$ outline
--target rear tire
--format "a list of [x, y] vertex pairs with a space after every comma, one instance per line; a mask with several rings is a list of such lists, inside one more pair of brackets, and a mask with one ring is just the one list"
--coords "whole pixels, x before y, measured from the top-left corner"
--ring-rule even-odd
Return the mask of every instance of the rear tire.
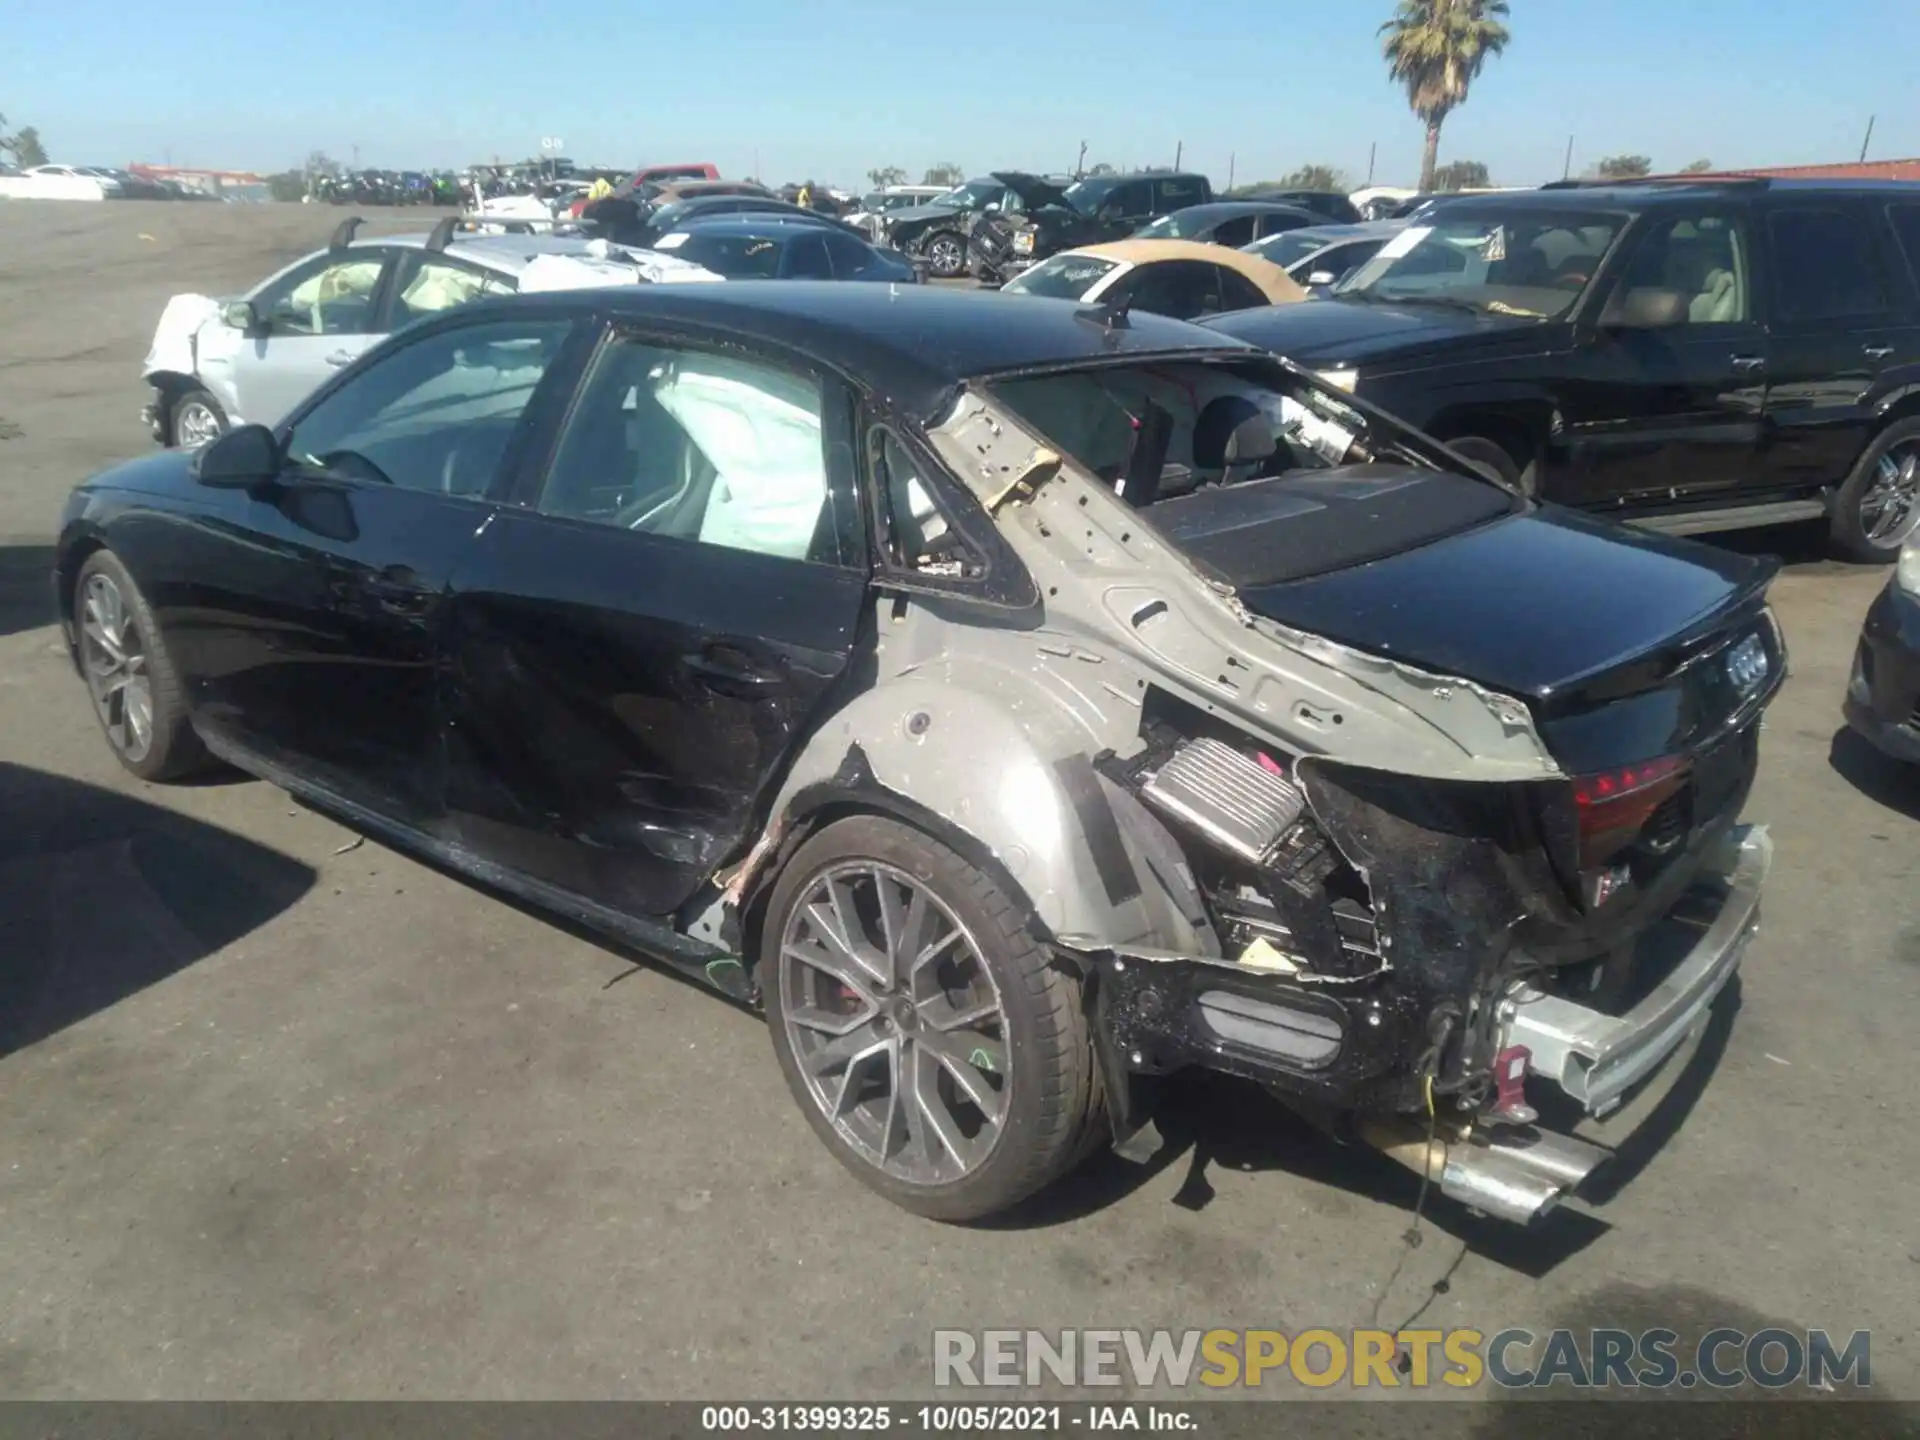
[[973, 1221], [1006, 1209], [1058, 1178], [1083, 1156], [1103, 1116], [1093, 1048], [1077, 982], [1058, 968], [1026, 927], [1024, 910], [990, 877], [921, 832], [888, 818], [859, 815], [824, 828], [792, 855], [768, 898], [757, 969], [776, 1055], [796, 1102], [833, 1155], [869, 1187], [913, 1213], [948, 1222]]
[[1894, 562], [1920, 516], [1920, 415], [1890, 423], [1866, 448], [1849, 477], [1834, 495], [1831, 522], [1831, 547], [1837, 556], [1860, 563], [1885, 564]]
[[211, 766], [212, 760], [190, 722], [184, 691], [153, 613], [131, 576], [111, 550], [98, 550], [82, 564], [74, 588], [73, 617], [82, 674], [104, 735], [115, 756], [126, 769], [145, 781], [176, 780]]

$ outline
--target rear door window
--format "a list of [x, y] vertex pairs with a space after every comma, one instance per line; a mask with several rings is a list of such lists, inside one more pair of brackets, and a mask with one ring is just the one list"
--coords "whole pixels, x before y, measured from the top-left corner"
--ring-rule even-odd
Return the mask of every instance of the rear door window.
[[1225, 221], [1215, 228], [1212, 238], [1213, 243], [1236, 247], [1244, 246], [1252, 241], [1257, 217], [1253, 215], [1245, 215]]
[[1155, 212], [1164, 214], [1203, 202], [1206, 197], [1203, 186], [1196, 177], [1171, 177], [1156, 181]]
[[1864, 209], [1835, 207], [1829, 208], [1791, 208], [1772, 211], [1767, 222], [1773, 254], [1773, 295], [1777, 317], [1787, 324], [1875, 316], [1888, 309], [1887, 285]]

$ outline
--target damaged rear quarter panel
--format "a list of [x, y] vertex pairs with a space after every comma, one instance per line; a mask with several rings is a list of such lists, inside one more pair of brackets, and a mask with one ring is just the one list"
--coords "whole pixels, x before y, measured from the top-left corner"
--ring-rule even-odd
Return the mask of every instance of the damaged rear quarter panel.
[[[1045, 596], [1045, 629], [1060, 640], [1127, 663], [1146, 681], [1273, 740], [1297, 755], [1332, 755], [1349, 764], [1430, 778], [1499, 782], [1561, 776], [1524, 702], [1457, 677], [1439, 675], [1254, 618], [1228, 591], [1205, 578], [1104, 484], [1070, 459], [1028, 497], [1016, 496], [998, 508], [997, 522]], [[1001, 494], [1046, 442], [986, 397], [963, 393], [949, 418], [930, 433], [942, 458], [984, 503]]]
[[875, 606], [875, 663], [865, 684], [808, 739], [773, 802], [776, 830], [843, 784], [852, 753], [870, 783], [921, 808], [984, 847], [1026, 899], [1043, 931], [1073, 944], [1146, 947], [1181, 953], [1219, 953], [1187, 920], [1193, 910], [1155, 878], [1131, 833], [1119, 842], [1133, 875], [1115, 882], [1111, 806], [1074, 793], [1062, 767], [1110, 752], [1125, 757], [1140, 751], [1141, 706], [1159, 688], [1302, 757], [1325, 755], [1353, 765], [1422, 778], [1499, 782], [1559, 776], [1523, 703], [1462, 680], [1437, 676], [1257, 620], [1165, 543], [1106, 487], [1072, 463], [1046, 468], [1031, 493], [1009, 483], [1030, 471], [1045, 442], [988, 400], [964, 394], [946, 423], [929, 432], [939, 454], [986, 508], [1030, 572], [1043, 599], [1038, 614], [1009, 614], [932, 598], [882, 595]]

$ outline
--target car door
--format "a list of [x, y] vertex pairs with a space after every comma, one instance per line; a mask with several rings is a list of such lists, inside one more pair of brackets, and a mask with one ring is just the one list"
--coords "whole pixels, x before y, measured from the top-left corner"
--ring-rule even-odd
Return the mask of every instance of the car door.
[[680, 909], [763, 822], [761, 807], [795, 746], [828, 707], [854, 650], [870, 580], [855, 492], [850, 399], [836, 381], [797, 362], [751, 358], [737, 349], [617, 328], [599, 348], [543, 472], [526, 476], [521, 504], [503, 509], [456, 569], [445, 643], [449, 814], [463, 847], [483, 859], [630, 917], [660, 917]]
[[1577, 326], [1573, 347], [1552, 363], [1559, 372], [1551, 382], [1560, 420], [1544, 488], [1551, 498], [1575, 505], [1689, 502], [1762, 482], [1761, 445], [1769, 344], [1758, 308], [1758, 266], [1748, 212], [1738, 206], [1659, 211], [1649, 217], [1610, 277], [1601, 277], [1594, 301], [1599, 310]]
[[1887, 261], [1876, 238], [1869, 204], [1864, 198], [1830, 195], [1768, 201], [1764, 218], [1771, 270], [1771, 341], [1767, 372], [1765, 465], [1770, 483], [1782, 488], [1809, 488], [1839, 482], [1850, 472], [1874, 422], [1872, 403], [1883, 370], [1895, 357], [1899, 333], [1906, 327], [1896, 308]]
[[198, 535], [192, 570], [197, 590], [180, 657], [199, 725], [210, 734], [376, 813], [432, 832], [441, 812], [442, 743], [433, 647], [455, 561], [495, 512], [507, 463], [537, 388], [574, 324], [566, 316], [538, 311], [428, 330], [347, 377], [299, 412], [280, 436], [285, 463], [277, 480], [254, 488], [224, 524]]
[[310, 394], [380, 339], [375, 321], [383, 280], [393, 256], [393, 246], [356, 246], [319, 256], [270, 282], [251, 297], [259, 323], [252, 334], [219, 327], [227, 333], [203, 341], [202, 369], [224, 368], [232, 422], [276, 425]]

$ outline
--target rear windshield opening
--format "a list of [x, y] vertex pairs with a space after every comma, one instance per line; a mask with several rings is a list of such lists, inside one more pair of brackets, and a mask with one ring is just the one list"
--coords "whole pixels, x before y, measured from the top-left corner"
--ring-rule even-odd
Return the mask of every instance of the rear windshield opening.
[[1455, 471], [1439, 451], [1278, 365], [1177, 363], [1108, 366], [995, 381], [991, 392], [1017, 416], [1148, 516], [1165, 537], [1218, 578], [1233, 585], [1269, 584], [1346, 567], [1436, 540], [1509, 514], [1524, 502], [1476, 472]]

